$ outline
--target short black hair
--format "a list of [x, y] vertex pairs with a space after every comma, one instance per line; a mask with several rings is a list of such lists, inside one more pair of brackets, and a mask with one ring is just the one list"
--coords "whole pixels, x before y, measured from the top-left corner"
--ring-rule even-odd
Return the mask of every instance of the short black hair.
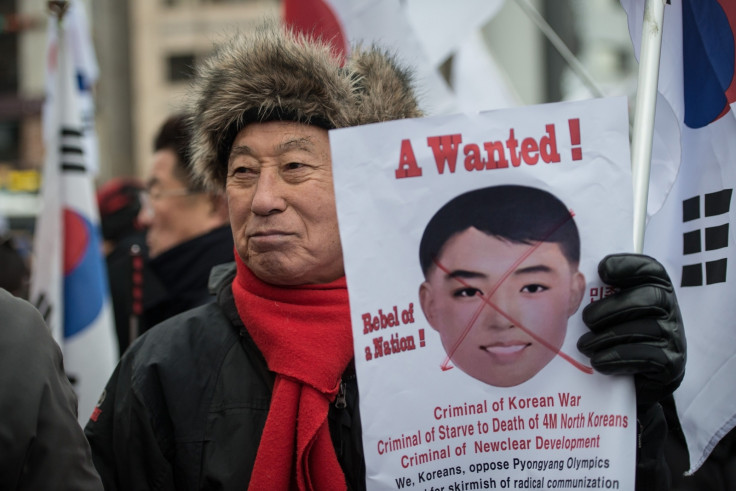
[[191, 119], [186, 113], [178, 113], [170, 116], [163, 122], [154, 140], [154, 151], [167, 150], [173, 151], [177, 157], [177, 161], [174, 171], [174, 175], [185, 184], [190, 191], [204, 191], [204, 185], [195, 177], [190, 150], [190, 144], [192, 136]]
[[571, 213], [559, 199], [547, 191], [533, 187], [518, 185], [500, 185], [473, 190], [455, 197], [438, 210], [426, 226], [419, 246], [419, 260], [425, 278], [436, 259], [441, 255], [443, 247], [451, 237], [472, 227], [491, 236], [517, 243], [550, 242], [559, 244], [563, 254], [570, 264], [578, 264], [580, 257], [580, 239], [578, 230]]

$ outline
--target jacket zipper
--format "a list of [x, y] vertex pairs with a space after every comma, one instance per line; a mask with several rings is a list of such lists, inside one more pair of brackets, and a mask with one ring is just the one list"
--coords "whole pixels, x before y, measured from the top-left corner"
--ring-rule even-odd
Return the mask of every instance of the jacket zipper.
[[346, 386], [345, 382], [341, 380], [340, 383], [338, 393], [335, 400], [334, 404], [336, 408], [340, 409], [344, 409], [347, 405], [346, 400], [346, 393], [345, 395]]

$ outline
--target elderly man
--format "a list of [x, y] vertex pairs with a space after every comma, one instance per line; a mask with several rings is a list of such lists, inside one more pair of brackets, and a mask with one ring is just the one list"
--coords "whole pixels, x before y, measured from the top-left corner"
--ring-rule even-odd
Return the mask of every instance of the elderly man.
[[[86, 429], [96, 465], [108, 489], [364, 489], [365, 483], [348, 301], [335, 207], [328, 136], [328, 129], [421, 115], [414, 98], [409, 75], [392, 58], [375, 49], [355, 51], [343, 66], [324, 45], [268, 25], [249, 35], [241, 35], [222, 46], [200, 69], [195, 83], [193, 160], [208, 186], [226, 190], [236, 251], [236, 266], [215, 271], [211, 282], [219, 301], [176, 316], [153, 329], [131, 347], [112, 376], [102, 400]], [[653, 482], [661, 472], [660, 433], [652, 441], [647, 433], [661, 429], [657, 399], [677, 387], [684, 370], [684, 339], [672, 287], [657, 262], [641, 256], [623, 256], [602, 263], [604, 277], [622, 288], [621, 294], [600, 301], [588, 317], [594, 331], [580, 344], [595, 366], [607, 372], [635, 374], [642, 399], [640, 410], [644, 432], [639, 463], [641, 489], [655, 489]]]

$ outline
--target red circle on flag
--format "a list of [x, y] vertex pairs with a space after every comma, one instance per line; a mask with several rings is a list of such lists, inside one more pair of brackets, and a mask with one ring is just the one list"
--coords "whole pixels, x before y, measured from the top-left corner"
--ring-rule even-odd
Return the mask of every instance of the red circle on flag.
[[63, 209], [64, 236], [63, 261], [63, 271], [66, 276], [82, 261], [90, 240], [88, 229], [83, 218], [77, 213], [69, 209]]

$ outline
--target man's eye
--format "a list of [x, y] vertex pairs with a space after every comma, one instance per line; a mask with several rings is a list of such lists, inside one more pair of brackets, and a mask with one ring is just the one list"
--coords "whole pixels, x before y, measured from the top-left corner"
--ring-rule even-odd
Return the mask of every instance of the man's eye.
[[249, 186], [256, 182], [258, 178], [258, 173], [256, 169], [243, 166], [239, 166], [231, 169], [228, 173], [227, 180], [234, 185]]
[[256, 175], [256, 171], [255, 169], [243, 166], [239, 166], [234, 168], [230, 171], [229, 176], [234, 177], [242, 178], [243, 177], [248, 177]]
[[457, 290], [453, 291], [452, 296], [456, 298], [465, 298], [474, 297], [478, 295], [482, 296], [483, 292], [476, 288], [468, 287], [457, 289]]
[[296, 170], [301, 169], [305, 167], [305, 164], [298, 162], [290, 162], [284, 166], [285, 170]]
[[521, 290], [521, 292], [526, 293], [533, 293], [531, 294], [538, 293], [548, 290], [548, 287], [538, 284], [531, 284], [529, 285], [525, 285]]

